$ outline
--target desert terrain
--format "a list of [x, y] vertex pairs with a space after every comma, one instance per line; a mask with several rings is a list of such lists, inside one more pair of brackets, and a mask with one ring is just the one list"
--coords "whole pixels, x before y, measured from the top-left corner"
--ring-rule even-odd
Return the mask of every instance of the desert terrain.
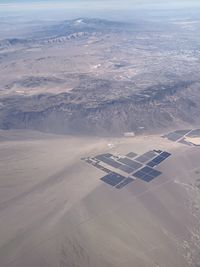
[[[144, 267], [173, 266], [179, 267], [200, 266], [199, 250], [200, 231], [199, 227], [200, 211], [199, 201], [200, 197], [200, 188], [199, 147], [192, 147], [165, 139], [159, 135], [141, 136], [130, 138], [107, 138], [62, 136], [31, 131], [10, 130], [0, 132], [0, 167], [1, 171], [0, 188], [0, 227], [1, 231], [0, 246], [0, 261], [2, 267], [37, 266], [60, 267], [79, 266], [83, 267], [94, 266], [140, 266]], [[163, 173], [148, 184], [138, 179], [119, 191], [100, 180], [103, 172], [81, 161], [81, 157], [95, 155], [99, 153], [127, 153], [131, 151], [142, 153], [150, 149], [163, 149], [168, 151], [173, 155], [157, 167]]]
[[[0, 3], [0, 267], [184, 267], [200, 267], [200, 145], [200, 76], [199, 30], [200, 26], [199, 12], [196, 8], [175, 10], [164, 7], [150, 10], [147, 2], [146, 9], [126, 10], [111, 6], [109, 10], [105, 9], [106, 3], [102, 0], [99, 4], [104, 9], [89, 12], [93, 5], [85, 5], [78, 9], [51, 9], [53, 1], [49, 2], [47, 12], [45, 3], [41, 4], [35, 1], [31, 5], [35, 10], [27, 9], [29, 5], [23, 0], [20, 5], [14, 1], [9, 5]], [[154, 155], [149, 162], [143, 161], [149, 152]], [[111, 162], [109, 169], [105, 162]], [[141, 166], [134, 170], [134, 164]], [[116, 184], [112, 187], [113, 179]]]
[[136, 19], [131, 22], [89, 18], [78, 18], [70, 20], [44, 23], [37, 22], [26, 24], [26, 32], [20, 33], [19, 28], [13, 37], [12, 22], [7, 29], [11, 29], [10, 39], [3, 31], [0, 40], [0, 128], [5, 130], [10, 129], [24, 129], [37, 130], [49, 133], [112, 136], [119, 136], [128, 131], [149, 133], [153, 130], [158, 131], [174, 127], [188, 127], [199, 124], [199, 72], [200, 68], [199, 39], [199, 30], [200, 20], [194, 19], [147, 19], [140, 20]]

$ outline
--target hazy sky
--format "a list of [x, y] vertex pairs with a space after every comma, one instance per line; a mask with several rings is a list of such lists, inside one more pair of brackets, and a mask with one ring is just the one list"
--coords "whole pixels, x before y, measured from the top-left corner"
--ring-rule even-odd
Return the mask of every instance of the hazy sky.
[[52, 0], [40, 0], [42, 1], [36, 0], [0, 0], [0, 9], [21, 9], [32, 8], [36, 9], [40, 8], [58, 8], [56, 9], [63, 8], [80, 8], [82, 9], [86, 8], [95, 9], [101, 8], [108, 9], [118, 9], [122, 8], [125, 9], [143, 7], [149, 7], [156, 8], [154, 7], [163, 8], [179, 8], [190, 7], [200, 5], [200, 0], [56, 0], [58, 1]]
[[46, 18], [49, 16], [49, 18], [64, 17], [94, 16], [92, 17], [102, 16], [110, 14], [118, 13], [116, 17], [121, 13], [125, 18], [126, 16], [125, 12], [131, 12], [135, 10], [177, 10], [182, 9], [189, 10], [194, 7], [200, 7], [200, 0], [56, 0], [58, 1], [52, 0], [0, 0], [0, 16], [26, 15], [27, 17], [33, 15], [39, 18]]

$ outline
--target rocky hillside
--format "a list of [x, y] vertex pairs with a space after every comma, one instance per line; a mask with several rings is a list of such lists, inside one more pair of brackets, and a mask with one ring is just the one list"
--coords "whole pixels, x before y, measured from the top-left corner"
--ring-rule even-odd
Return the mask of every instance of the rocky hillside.
[[[75, 88], [72, 92], [53, 95], [40, 94], [31, 97], [19, 96], [4, 98], [1, 102], [1, 107], [0, 128], [6, 129], [19, 128], [33, 129], [47, 132], [62, 133], [108, 135], [117, 135], [127, 131], [139, 132], [142, 127], [147, 131], [153, 129], [158, 129], [184, 123], [189, 124], [200, 123], [199, 113], [200, 109], [199, 100], [200, 102], [199, 88], [200, 84], [193, 82], [186, 82], [170, 85], [161, 85], [156, 88], [152, 87], [148, 88], [141, 93], [137, 92], [133, 94], [125, 94], [119, 93], [121, 84], [111, 84], [107, 81], [99, 80], [95, 80], [95, 88]], [[117, 90], [118, 94], [114, 94]]]
[[90, 19], [81, 18], [73, 20], [67, 20], [63, 22], [43, 27], [32, 34], [32, 38], [27, 39], [19, 38], [0, 39], [0, 51], [5, 49], [12, 48], [16, 48], [28, 46], [33, 46], [58, 43], [62, 43], [67, 41], [76, 39], [80, 40], [82, 39], [86, 39], [93, 36], [101, 36], [101, 34], [111, 33], [115, 33], [119, 32], [123, 30], [130, 31], [128, 30], [133, 30], [132, 25], [127, 23], [117, 22], [110, 21], [98, 19]]
[[148, 21], [128, 23], [116, 22], [98, 19], [88, 19], [81, 18], [43, 26], [32, 33], [31, 37], [26, 39], [8, 39], [0, 41], [0, 129], [22, 128], [33, 129], [47, 132], [62, 133], [106, 135], [120, 135], [130, 130], [138, 133], [142, 130], [146, 132], [167, 127], [200, 123], [200, 112], [199, 75], [200, 69], [199, 38], [198, 29], [189, 30], [178, 24], [174, 25], [171, 21], [167, 22], [156, 22]]

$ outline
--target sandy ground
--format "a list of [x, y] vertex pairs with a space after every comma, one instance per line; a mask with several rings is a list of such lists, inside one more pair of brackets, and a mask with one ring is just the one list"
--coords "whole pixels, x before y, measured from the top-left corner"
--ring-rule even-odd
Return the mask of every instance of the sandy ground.
[[[158, 136], [146, 136], [120, 139], [61, 136], [48, 135], [35, 132], [1, 131], [0, 138], [0, 267], [80, 267], [115, 267], [128, 266], [146, 267], [173, 266], [180, 267], [197, 266], [200, 260], [199, 255], [199, 242], [200, 234], [199, 219], [200, 191], [196, 184], [200, 177], [199, 157], [200, 151], [198, 147], [194, 148], [185, 145], [173, 143]], [[171, 152], [172, 156], [157, 168], [164, 173], [149, 184], [138, 180], [121, 190], [117, 190], [99, 180], [105, 173], [80, 160], [81, 157], [95, 155], [102, 152], [126, 153], [131, 151], [142, 153], [152, 149], [164, 149]], [[114, 148], [110, 149], [108, 144], [114, 144]]]
[[200, 138], [198, 137], [186, 137], [186, 141], [191, 142], [191, 143], [196, 145], [200, 145]]

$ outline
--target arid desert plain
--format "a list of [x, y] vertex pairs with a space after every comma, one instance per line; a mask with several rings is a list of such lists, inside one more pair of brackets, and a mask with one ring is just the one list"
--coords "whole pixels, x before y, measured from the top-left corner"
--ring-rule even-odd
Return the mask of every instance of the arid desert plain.
[[[199, 223], [200, 215], [200, 171], [199, 160], [200, 152], [199, 147], [190, 146], [165, 139], [159, 135], [144, 135], [126, 138], [110, 138], [65, 136], [48, 134], [31, 131], [11, 130], [0, 132], [0, 227], [1, 231], [0, 244], [0, 257], [1, 267], [18, 267], [22, 266], [35, 267], [89, 267], [111, 267], [132, 266], [143, 267], [174, 266], [178, 267], [199, 266], [200, 262], [200, 227]], [[169, 151], [172, 155], [157, 167], [162, 174], [149, 183], [137, 179], [125, 187], [119, 190], [99, 180], [105, 173], [81, 160], [82, 157], [93, 156], [102, 153], [108, 153], [125, 154], [131, 151], [141, 154], [151, 149], [159, 149]]]

